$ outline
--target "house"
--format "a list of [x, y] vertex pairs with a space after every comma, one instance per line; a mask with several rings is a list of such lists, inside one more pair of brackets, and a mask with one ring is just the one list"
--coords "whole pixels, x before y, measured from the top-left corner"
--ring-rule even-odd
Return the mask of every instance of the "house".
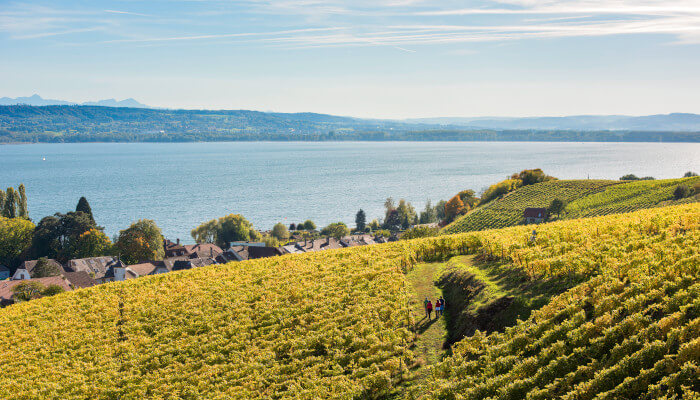
[[15, 301], [13, 297], [14, 294], [12, 288], [24, 282], [28, 282], [28, 281], [41, 283], [45, 287], [52, 285], [57, 285], [67, 291], [73, 290], [69, 282], [62, 276], [51, 277], [28, 279], [8, 280], [0, 282], [0, 307], [4, 307], [8, 305], [14, 304]]
[[188, 257], [193, 258], [209, 258], [214, 259], [224, 251], [218, 246], [214, 244], [210, 243], [200, 243], [202, 244], [188, 245], [184, 246], [187, 252]]
[[80, 271], [76, 272], [67, 272], [63, 275], [73, 289], [90, 287], [99, 284], [96, 280], [91, 277], [91, 275], [84, 271]]
[[171, 272], [164, 261], [149, 261], [151, 262], [146, 262], [127, 266], [126, 269], [134, 273], [138, 277], [166, 273]]
[[1, 264], [0, 265], [0, 280], [5, 280], [9, 278], [10, 276], [10, 269], [5, 266]]
[[[32, 279], [34, 270], [37, 264], [38, 260], [33, 260], [29, 261], [25, 261], [20, 265], [12, 276], [11, 280], [23, 280]], [[53, 259], [47, 259], [47, 261], [58, 269], [61, 274], [64, 274], [66, 271], [60, 263]]]
[[168, 268], [172, 271], [176, 271], [189, 269], [202, 267], [218, 263], [217, 261], [211, 258], [205, 257], [207, 258], [190, 258], [182, 260], [164, 260], [166, 264], [171, 263]]
[[111, 267], [119, 262], [116, 257], [106, 256], [102, 257], [95, 257], [69, 260], [65, 268], [70, 272], [85, 272], [91, 276], [94, 279], [98, 281], [103, 281], [103, 279]]
[[127, 266], [120, 260], [118, 260], [114, 263], [110, 264], [109, 268], [103, 277], [98, 280], [99, 283], [104, 283], [118, 281], [122, 281], [130, 279], [134, 279], [138, 277], [136, 273], [127, 268]]
[[178, 238], [175, 243], [169, 240], [164, 240], [165, 257], [171, 257], [184, 256], [188, 255], [187, 249], [182, 245], [180, 243], [180, 239]]
[[547, 219], [547, 213], [548, 213], [546, 208], [526, 208], [524, 211], [523, 216], [527, 224], [534, 223], [540, 223]]

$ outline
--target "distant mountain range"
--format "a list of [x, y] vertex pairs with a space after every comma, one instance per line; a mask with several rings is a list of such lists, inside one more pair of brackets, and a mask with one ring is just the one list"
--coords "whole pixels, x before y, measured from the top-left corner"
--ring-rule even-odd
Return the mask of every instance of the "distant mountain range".
[[598, 131], [602, 130], [613, 131], [635, 130], [640, 131], [689, 131], [696, 132], [700, 131], [700, 115], [687, 113], [673, 113], [643, 116], [605, 115], [590, 115], [555, 117], [496, 117], [452, 118], [448, 117], [440, 118], [420, 118], [404, 120], [402, 122], [439, 125], [447, 127], [455, 127], [475, 129], [524, 130], [561, 130]]
[[113, 99], [109, 99], [79, 103], [78, 103], [68, 101], [51, 99], [45, 99], [35, 93], [34, 95], [27, 97], [19, 97], [15, 98], [5, 97], [0, 98], [0, 105], [15, 105], [22, 104], [36, 106], [59, 105], [75, 105], [94, 106], [117, 107], [146, 108], [151, 108], [144, 104], [143, 104], [132, 98], [125, 99], [120, 101]]

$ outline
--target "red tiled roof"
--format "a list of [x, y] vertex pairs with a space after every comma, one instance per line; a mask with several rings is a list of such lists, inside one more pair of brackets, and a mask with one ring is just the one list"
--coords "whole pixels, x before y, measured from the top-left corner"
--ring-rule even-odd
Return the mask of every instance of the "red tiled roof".
[[545, 208], [526, 208], [524, 211], [524, 218], [545, 218], [547, 214], [547, 209]]
[[0, 299], [4, 300], [8, 300], [12, 298], [12, 288], [17, 285], [23, 282], [38, 282], [42, 284], [46, 287], [53, 285], [57, 285], [68, 291], [72, 290], [72, 289], [68, 281], [62, 276], [56, 276], [52, 277], [38, 278], [26, 280], [12, 280], [0, 281]]

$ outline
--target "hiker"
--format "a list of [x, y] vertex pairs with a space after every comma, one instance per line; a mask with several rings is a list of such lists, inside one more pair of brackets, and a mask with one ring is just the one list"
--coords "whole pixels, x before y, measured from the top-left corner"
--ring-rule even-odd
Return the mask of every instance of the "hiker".
[[441, 296], [438, 301], [440, 305], [440, 312], [439, 310], [440, 315], [442, 315], [444, 314], [445, 306], [445, 301], [443, 297]]
[[431, 314], [433, 310], [433, 305], [431, 301], [429, 299], [426, 306], [426, 310], [428, 317], [428, 319], [431, 320]]
[[439, 299], [437, 300], [436, 301], [435, 310], [436, 318], [438, 318], [441, 314], [442, 308], [442, 304], [440, 299]]
[[427, 296], [424, 301], [424, 309], [426, 313], [426, 316], [428, 316], [428, 310], [427, 312], [428, 307], [428, 303], [430, 302]]

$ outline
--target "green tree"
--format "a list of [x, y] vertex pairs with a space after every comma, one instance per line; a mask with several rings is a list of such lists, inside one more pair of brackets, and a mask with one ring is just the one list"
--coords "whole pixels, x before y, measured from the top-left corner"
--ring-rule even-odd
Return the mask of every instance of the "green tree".
[[399, 213], [399, 217], [402, 224], [406, 228], [411, 223], [415, 220], [416, 214], [415, 208], [413, 207], [411, 203], [401, 199], [396, 209]]
[[479, 204], [485, 204], [489, 202], [505, 195], [517, 189], [523, 185], [522, 180], [518, 179], [508, 179], [497, 183], [489, 187], [483, 194], [480, 199]]
[[321, 234], [325, 236], [335, 237], [333, 238], [339, 239], [346, 236], [350, 234], [350, 231], [346, 224], [342, 222], [335, 222], [337, 223], [332, 223], [322, 229]]
[[437, 221], [444, 221], [446, 218], [445, 211], [445, 207], [447, 203], [445, 200], [441, 200], [435, 205], [434, 210], [435, 208], [435, 214]]
[[297, 230], [296, 225], [295, 223], [291, 223], [289, 226], [289, 231], [293, 231]]
[[620, 180], [639, 180], [639, 179], [636, 175], [632, 174], [628, 174], [621, 177], [620, 176]]
[[285, 225], [281, 223], [276, 223], [273, 227], [271, 234], [271, 236], [275, 238], [280, 241], [284, 241], [288, 240], [290, 235], [289, 231]]
[[24, 184], [20, 184], [18, 188], [17, 207], [18, 205], [18, 217], [27, 219], [29, 218], [28, 213], [28, 206], [27, 201], [26, 190]]
[[105, 233], [98, 229], [94, 228], [84, 232], [73, 239], [70, 244], [71, 246], [71, 258], [84, 258], [102, 256], [110, 254], [113, 246], [112, 243]]
[[62, 274], [61, 270], [58, 266], [51, 262], [47, 258], [43, 257], [38, 259], [34, 268], [32, 272], [32, 278], [42, 278], [47, 277], [58, 276]]
[[370, 223], [370, 225], [369, 225], [372, 231], [376, 231], [380, 229], [382, 227], [377, 219], [373, 219]]
[[82, 212], [70, 212], [66, 214], [57, 213], [52, 216], [44, 217], [37, 226], [34, 234], [32, 247], [35, 258], [45, 256], [50, 258], [54, 258], [62, 262], [76, 257], [72, 254], [73, 247], [72, 242], [82, 234], [87, 231], [98, 228], [88, 215]]
[[564, 201], [558, 198], [554, 198], [556, 199], [553, 199], [548, 208], [548, 212], [551, 214], [557, 214], [557, 217], [559, 217], [561, 213], [564, 209], [565, 205]]
[[316, 229], [316, 225], [312, 220], [308, 219], [303, 223], [304, 228], [307, 230], [311, 231]]
[[120, 254], [121, 259], [128, 264], [133, 264], [147, 260], [162, 260], [164, 256], [163, 236], [160, 229], [153, 220], [142, 219], [134, 223], [127, 229], [120, 231], [116, 247]]
[[391, 231], [395, 231], [398, 230], [402, 223], [399, 212], [398, 210], [394, 209], [388, 215], [388, 216], [384, 222], [384, 228]]
[[430, 200], [427, 200], [424, 211], [423, 210], [420, 214], [419, 222], [422, 224], [434, 223], [437, 219], [436, 213], [434, 208], [432, 205]]
[[207, 222], [192, 230], [191, 234], [197, 243], [214, 243], [221, 247], [229, 247], [231, 242], [242, 241], [249, 241], [258, 236], [252, 224], [240, 214], [229, 214], [229, 215], [213, 220]]
[[689, 171], [687, 172], [682, 176], [686, 178], [689, 177], [693, 177], [698, 176], [698, 174], [692, 171]]
[[16, 301], [29, 301], [41, 297], [42, 292], [47, 288], [39, 282], [35, 281], [24, 281], [11, 288], [13, 295], [13, 299]]
[[364, 231], [366, 226], [366, 216], [365, 212], [361, 209], [356, 213], [355, 221], [356, 225], [356, 229], [359, 231]]
[[52, 284], [47, 287], [41, 293], [42, 296], [46, 297], [51, 296], [65, 292], [64, 288], [56, 284]]
[[8, 187], [6, 192], [5, 197], [4, 203], [2, 211], [2, 216], [9, 218], [14, 218], [18, 217], [17, 211], [17, 207], [18, 201], [19, 196], [13, 187]]
[[76, 212], [82, 212], [88, 215], [92, 222], [95, 223], [95, 220], [90, 206], [86, 198], [85, 197], [81, 197], [78, 202], [76, 208]]
[[393, 199], [393, 198], [390, 197], [385, 200], [384, 204], [385, 212], [385, 221], [389, 219], [389, 214], [396, 209], [395, 203]]
[[31, 245], [35, 227], [31, 221], [21, 218], [15, 218], [11, 219], [0, 216], [0, 264], [11, 266], [15, 266], [19, 263], [21, 255], [27, 252]]
[[0, 190], [0, 217], [4, 216], [3, 212], [4, 208], [4, 204], [6, 196], [6, 192], [1, 189]]

